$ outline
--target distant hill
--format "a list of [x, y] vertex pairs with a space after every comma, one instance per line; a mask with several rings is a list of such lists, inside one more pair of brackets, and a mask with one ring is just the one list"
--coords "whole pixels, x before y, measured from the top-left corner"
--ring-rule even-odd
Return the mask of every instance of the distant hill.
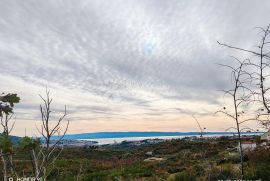
[[[10, 136], [11, 138], [12, 143], [17, 144], [18, 144], [21, 138], [22, 137], [14, 136]], [[1, 132], [0, 135], [1, 137]]]
[[[77, 139], [89, 139], [108, 138], [116, 138], [135, 137], [150, 137], [169, 136], [198, 136], [201, 134], [198, 132], [98, 132], [94, 133], [89, 133], [73, 134], [65, 135], [64, 139], [70, 140]], [[230, 135], [237, 134], [234, 132], [206, 132], [202, 135], [208, 136], [215, 135]], [[259, 132], [254, 133], [247, 132], [243, 134], [258, 134]], [[56, 138], [58, 137], [53, 137]]]

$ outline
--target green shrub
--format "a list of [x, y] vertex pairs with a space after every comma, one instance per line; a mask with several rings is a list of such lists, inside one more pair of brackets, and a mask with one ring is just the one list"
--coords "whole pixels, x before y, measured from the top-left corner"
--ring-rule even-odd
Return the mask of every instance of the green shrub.
[[182, 172], [175, 174], [174, 175], [174, 176], [169, 178], [168, 180], [171, 181], [196, 181], [196, 175], [194, 173], [185, 171], [182, 171]]
[[214, 180], [212, 181], [220, 180], [235, 179], [239, 178], [239, 172], [238, 174], [235, 170], [237, 169], [234, 169], [234, 165], [232, 164], [226, 164], [219, 166], [212, 169], [208, 175], [209, 175], [211, 181]]

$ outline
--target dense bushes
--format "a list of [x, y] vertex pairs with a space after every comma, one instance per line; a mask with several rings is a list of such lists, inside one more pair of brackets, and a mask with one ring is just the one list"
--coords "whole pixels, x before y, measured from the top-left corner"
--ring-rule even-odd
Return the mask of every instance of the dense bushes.
[[222, 165], [215, 167], [211, 169], [209, 174], [210, 180], [216, 181], [217, 180], [223, 180], [232, 179], [236, 179], [240, 177], [240, 172], [239, 165], [229, 164], [225, 164], [223, 165]]
[[246, 178], [247, 179], [257, 179], [266, 180], [266, 181], [270, 180], [270, 149], [260, 149], [253, 152], [248, 153], [247, 156], [249, 160], [248, 163]]
[[183, 171], [181, 172], [176, 174], [172, 176], [167, 180], [172, 181], [196, 181], [196, 177], [197, 178], [195, 174], [191, 172]]
[[[198, 181], [211, 180], [215, 181], [219, 179], [238, 179], [240, 174], [239, 169], [239, 161], [238, 153], [234, 151], [229, 151], [225, 148], [236, 146], [235, 141], [222, 142], [222, 144], [218, 144], [220, 140], [215, 140], [214, 145], [211, 141], [205, 141], [204, 145], [210, 149], [198, 150], [198, 142], [192, 141], [173, 140], [147, 146], [143, 146], [133, 147], [128, 149], [116, 148], [112, 146], [104, 146], [100, 148], [65, 148], [59, 158], [52, 167], [48, 180], [55, 180], [68, 181], [78, 179], [84, 181], [99, 180], [97, 181], [110, 180], [123, 180], [128, 181], [141, 180], [152, 181], [161, 179], [175, 181], [195, 180]], [[245, 179], [254, 179], [270, 180], [269, 176], [270, 164], [270, 150], [259, 149], [258, 150], [248, 153], [245, 162], [246, 172]], [[20, 160], [16, 168], [28, 176], [32, 175], [31, 168], [31, 162], [27, 162], [29, 155], [26, 150], [16, 151], [17, 155], [13, 156], [15, 160]], [[152, 156], [164, 158], [164, 161], [156, 161], [148, 162], [144, 161], [148, 156], [144, 153], [154, 150]], [[202, 152], [206, 153], [207, 157], [201, 157]], [[222, 163], [219, 161], [226, 160]]]

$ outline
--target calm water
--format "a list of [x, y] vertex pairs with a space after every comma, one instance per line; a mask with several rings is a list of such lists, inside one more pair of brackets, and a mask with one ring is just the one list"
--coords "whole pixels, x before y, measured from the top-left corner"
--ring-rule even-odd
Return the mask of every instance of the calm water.
[[[107, 138], [89, 139], [79, 139], [77, 140], [97, 141], [99, 145], [109, 144], [120, 143], [123, 141], [139, 141], [149, 139], [161, 139], [165, 140], [176, 139], [187, 137], [195, 136], [194, 135], [183, 135], [185, 136], [164, 136], [146, 137], [132, 137], [114, 138]], [[204, 135], [204, 137], [214, 137], [212, 138], [223, 136], [231, 136], [234, 134], [217, 134], [213, 135]], [[248, 135], [256, 135], [256, 133], [251, 133], [253, 134], [245, 134]], [[195, 135], [197, 136], [199, 135]]]
[[139, 141], [149, 139], [171, 139], [182, 138], [185, 136], [159, 136], [155, 137], [131, 137], [115, 138], [106, 138], [90, 139], [79, 139], [82, 140], [86, 140], [97, 141], [99, 145], [109, 144], [120, 143], [123, 141]]

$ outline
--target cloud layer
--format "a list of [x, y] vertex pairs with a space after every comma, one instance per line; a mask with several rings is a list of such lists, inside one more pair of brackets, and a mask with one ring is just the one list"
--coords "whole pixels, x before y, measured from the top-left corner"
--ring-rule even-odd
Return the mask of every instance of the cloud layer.
[[22, 98], [22, 102], [17, 108], [17, 116], [18, 122], [15, 134], [22, 134], [26, 126], [30, 134], [34, 134], [32, 127], [39, 118], [38, 107], [40, 100], [37, 94], [43, 94], [45, 85], [49, 87], [54, 98], [56, 110], [61, 110], [64, 105], [68, 106], [72, 123], [71, 132], [84, 132], [110, 130], [184, 130], [193, 129], [194, 125], [189, 123], [188, 117], [193, 114], [205, 117], [205, 123], [215, 125], [212, 129], [222, 129], [219, 126], [210, 122], [212, 114], [222, 102], [222, 96], [217, 90], [224, 89], [230, 85], [230, 78], [227, 72], [215, 64], [230, 61], [229, 55], [236, 53], [218, 46], [217, 40], [252, 49], [257, 42], [257, 31], [254, 27], [267, 25], [270, 18], [267, 7], [270, 7], [270, 1], [214, 1], [210, 0], [206, 1], [123, 1], [118, 0], [110, 1], [63, 1], [59, 0], [43, 1], [26, 1], [12, 0], [10, 1], [0, 1], [0, 61], [1, 91], [12, 92], [18, 92]]

